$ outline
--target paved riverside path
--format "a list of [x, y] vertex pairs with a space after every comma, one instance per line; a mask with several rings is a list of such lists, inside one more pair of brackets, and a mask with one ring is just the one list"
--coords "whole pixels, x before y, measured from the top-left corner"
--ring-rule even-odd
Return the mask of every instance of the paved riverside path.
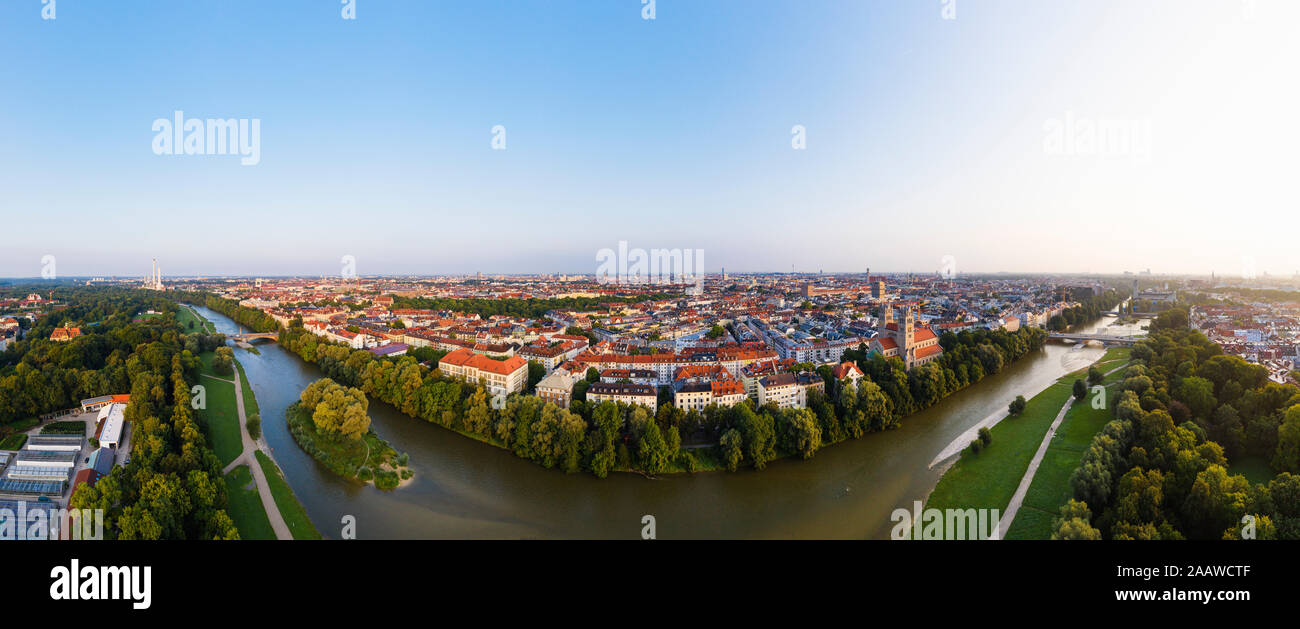
[[[1075, 401], [1072, 394], [1067, 399], [1042, 441], [1001, 519], [992, 539], [1003, 539], [1006, 532], [1012, 524], [1032, 482], [1035, 474], [1058, 428], [1063, 421], [1064, 417]], [[1103, 377], [1108, 376], [1126, 367], [1127, 363], [1105, 373]]]
[[240, 464], [247, 464], [252, 474], [265, 511], [278, 540], [293, 540], [293, 535], [284, 520], [272, 494], [261, 466], [253, 453], [262, 449], [261, 445], [250, 437], [246, 424], [247, 420], [242, 392], [242, 380], [237, 369], [233, 379], [243, 449], [240, 455], [224, 468], [223, 473], [228, 473]]

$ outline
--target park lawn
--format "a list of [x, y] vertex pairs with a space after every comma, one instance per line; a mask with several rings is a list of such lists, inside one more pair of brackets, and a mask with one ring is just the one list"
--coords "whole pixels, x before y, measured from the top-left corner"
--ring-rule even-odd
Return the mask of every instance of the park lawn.
[[228, 499], [228, 513], [238, 529], [242, 539], [257, 540], [275, 540], [276, 536], [266, 513], [248, 466], [240, 465], [225, 476]]
[[260, 450], [256, 450], [255, 454], [267, 480], [268, 485], [283, 519], [290, 530], [295, 540], [320, 540], [322, 537], [309, 518], [304, 508], [298, 500], [279, 469], [271, 459]]
[[242, 436], [234, 393], [234, 383], [213, 375], [210, 361], [214, 356], [213, 352], [205, 352], [199, 357], [202, 364], [199, 382], [205, 389], [206, 408], [200, 410], [199, 415], [206, 427], [208, 436], [214, 451], [223, 465], [227, 465], [241, 454], [243, 450]]
[[[1096, 434], [1114, 418], [1110, 405], [1115, 395], [1115, 384], [1123, 374], [1122, 369], [1105, 378], [1107, 408], [1093, 409], [1091, 395], [1072, 405], [1053, 438], [1031, 483], [1021, 507], [1006, 534], [1006, 539], [1049, 539], [1053, 522], [1061, 507], [1074, 496], [1069, 480]], [[1108, 359], [1115, 353], [1127, 358], [1128, 348], [1111, 348], [1102, 359], [1109, 364], [1100, 367], [1103, 373], [1120, 366], [1123, 362]], [[1041, 515], [1048, 514], [1052, 517], [1045, 518]]]
[[1009, 530], [1005, 534], [1003, 538], [1007, 540], [1042, 539], [1049, 539], [1057, 514], [1044, 511], [1031, 506], [1025, 502], [1017, 513], [1016, 518]]
[[1114, 347], [1106, 349], [1108, 350], [1095, 365], [1104, 373], [1129, 361], [1131, 356], [1131, 348], [1125, 347]]
[[[1061, 506], [1074, 496], [1069, 480], [1080, 462], [1083, 452], [1064, 449], [1049, 448], [1045, 454], [1021, 506], [1007, 532], [1006, 539], [1046, 539], [1050, 537], [1052, 524]], [[1036, 514], [1049, 514], [1046, 520]]]
[[220, 375], [216, 373], [213, 366], [213, 362], [215, 358], [215, 351], [201, 352], [198, 357], [200, 362], [200, 373], [214, 376], [225, 379], [230, 379], [230, 375]]
[[260, 412], [255, 395], [244, 370], [241, 364], [236, 360], [235, 365], [239, 375], [242, 389], [242, 394], [244, 401], [245, 413], [248, 417], [257, 414], [260, 418]]
[[1268, 484], [1276, 475], [1266, 459], [1252, 456], [1243, 456], [1235, 461], [1229, 461], [1228, 475], [1242, 475], [1252, 484]]
[[[184, 304], [180, 304], [176, 317], [183, 334], [200, 333], [204, 332], [209, 333], [215, 333], [215, 326]], [[194, 324], [194, 328], [189, 328], [191, 322]]]
[[978, 454], [964, 453], [945, 473], [927, 499], [926, 508], [949, 509], [982, 508], [1004, 510], [1012, 497], [1048, 429], [1072, 391], [1069, 385], [1058, 382], [1029, 400], [1024, 412], [1019, 417], [1008, 417], [991, 427], [992, 442]]
[[21, 449], [27, 440], [27, 435], [22, 433], [12, 434], [4, 438], [0, 443], [0, 450], [11, 450], [16, 451]]
[[[926, 508], [953, 509], [980, 508], [1004, 510], [1009, 503], [1049, 428], [1064, 404], [1071, 397], [1073, 380], [1086, 377], [1086, 368], [1059, 378], [1057, 382], [1029, 400], [1025, 410], [1020, 417], [1008, 417], [991, 427], [992, 442], [978, 454], [964, 453], [946, 472], [927, 499]], [[1127, 356], [1128, 351], [1112, 347], [1098, 362], [1112, 362]], [[1063, 462], [1049, 460], [1050, 446], [1038, 473], [1049, 467], [1061, 468]], [[1065, 473], [1067, 483], [1072, 467]]]
[[1110, 405], [1116, 396], [1114, 383], [1110, 377], [1105, 382], [1107, 408], [1098, 409], [1092, 408], [1092, 393], [1071, 407], [1048, 448], [1070, 450], [1082, 453], [1090, 446], [1093, 438], [1102, 428], [1114, 418]]

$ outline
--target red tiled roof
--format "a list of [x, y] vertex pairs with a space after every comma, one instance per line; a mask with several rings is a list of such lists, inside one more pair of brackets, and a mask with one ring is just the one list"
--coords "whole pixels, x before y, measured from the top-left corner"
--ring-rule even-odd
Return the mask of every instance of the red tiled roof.
[[833, 369], [833, 374], [837, 380], [843, 379], [847, 377], [852, 373], [855, 373], [860, 376], [864, 375], [860, 369], [852, 362], [845, 361]]
[[444, 362], [458, 366], [467, 366], [482, 371], [503, 375], [508, 375], [527, 365], [527, 361], [518, 356], [513, 356], [504, 360], [496, 360], [474, 352], [466, 348], [460, 348], [447, 354], [440, 360], [440, 364]]
[[942, 346], [937, 344], [917, 349], [914, 356], [919, 359], [942, 353]]

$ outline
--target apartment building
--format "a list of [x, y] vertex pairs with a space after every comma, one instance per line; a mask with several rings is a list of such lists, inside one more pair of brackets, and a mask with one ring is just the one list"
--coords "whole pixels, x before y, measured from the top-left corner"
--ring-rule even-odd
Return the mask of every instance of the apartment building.
[[806, 408], [808, 403], [808, 393], [814, 390], [821, 391], [824, 395], [825, 385], [824, 381], [817, 373], [805, 372], [800, 374], [784, 373], [764, 377], [758, 381], [758, 402], [760, 406], [772, 403], [781, 408]]
[[572, 340], [561, 340], [543, 346], [535, 345], [529, 345], [519, 349], [515, 354], [527, 360], [535, 360], [544, 366], [548, 372], [552, 371], [562, 364], [574, 358], [587, 348], [586, 338], [580, 342]]
[[570, 375], [562, 369], [555, 371], [540, 381], [536, 387], [536, 396], [551, 402], [562, 408], [569, 408], [572, 398], [572, 390], [578, 379]]
[[682, 353], [632, 354], [598, 354], [591, 352], [584, 353], [576, 359], [603, 372], [607, 369], [643, 370], [653, 371], [657, 374], [656, 385], [667, 385], [673, 382], [674, 375], [679, 368], [693, 365], [700, 366], [718, 365], [724, 368], [735, 377], [745, 365], [777, 358], [776, 352], [769, 349], [756, 349], [731, 347], [702, 350], [698, 348]]
[[439, 362], [439, 368], [444, 374], [471, 382], [482, 382], [492, 395], [517, 393], [523, 391], [527, 382], [527, 361], [522, 358], [515, 356], [501, 360], [496, 360], [466, 348], [460, 348], [445, 355]]
[[757, 387], [757, 401], [760, 406], [772, 403], [781, 408], [804, 408], [808, 404], [805, 390], [797, 381], [794, 373], [783, 373], [760, 378]]
[[659, 379], [658, 372], [653, 370], [633, 369], [606, 369], [600, 373], [600, 382], [615, 383], [626, 381], [637, 384], [657, 385]]
[[598, 382], [591, 385], [587, 390], [586, 397], [589, 403], [598, 404], [605, 401], [620, 402], [627, 404], [639, 404], [648, 408], [652, 415], [657, 411], [658, 392], [655, 386], [642, 384], [614, 383]]

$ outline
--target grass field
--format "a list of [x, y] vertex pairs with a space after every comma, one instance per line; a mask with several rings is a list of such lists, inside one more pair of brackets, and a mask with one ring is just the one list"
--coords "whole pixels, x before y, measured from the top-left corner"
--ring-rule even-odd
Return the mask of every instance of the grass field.
[[[184, 334], [205, 332], [210, 333], [215, 333], [215, 325], [200, 316], [188, 306], [181, 304], [177, 316], [177, 320]], [[192, 322], [194, 327], [189, 327]]]
[[[1017, 515], [1005, 535], [1005, 539], [1046, 539], [1050, 537], [1052, 524], [1060, 509], [1073, 495], [1069, 480], [1093, 438], [1114, 417], [1110, 405], [1115, 396], [1115, 385], [1123, 374], [1122, 370], [1107, 377], [1103, 384], [1107, 387], [1106, 408], [1094, 409], [1090, 403], [1091, 397], [1071, 407], [1049, 445]], [[1129, 349], [1124, 348], [1112, 348], [1097, 366], [1104, 373], [1122, 365], [1128, 360]]]
[[27, 435], [22, 433], [12, 434], [4, 438], [0, 443], [0, 450], [21, 450], [27, 439]]
[[228, 498], [228, 512], [239, 531], [242, 539], [277, 539], [264, 508], [248, 466], [240, 465], [225, 476]]
[[247, 378], [246, 374], [242, 365], [236, 359], [235, 363], [240, 379], [245, 409], [245, 414], [249, 416], [256, 414], [260, 416], [260, 411], [257, 403], [255, 394]]
[[[1084, 369], [1061, 378], [1055, 383], [1029, 400], [1025, 410], [1019, 417], [1008, 417], [991, 428], [992, 442], [980, 454], [965, 454], [953, 464], [941, 479], [927, 500], [926, 507], [940, 509], [977, 508], [1005, 510], [1021, 481], [1050, 426], [1071, 394], [1073, 380], [1086, 377], [1088, 371]], [[1106, 423], [1090, 415], [1086, 420], [1069, 429], [1063, 424], [1056, 439], [1066, 439], [1072, 444], [1079, 440], [1084, 443], [1076, 453], [1056, 455], [1049, 449], [1035, 477], [1035, 484], [1040, 476], [1047, 475], [1057, 478], [1063, 473], [1066, 482], [1093, 433]], [[1102, 371], [1119, 366], [1127, 357], [1127, 349], [1111, 349], [1100, 361]], [[1039, 490], [1046, 505], [1057, 487], [1050, 482]], [[1072, 413], [1083, 414], [1092, 407], [1085, 402], [1067, 411], [1066, 423]], [[1032, 485], [1024, 504], [1029, 505], [1034, 489]], [[1017, 523], [1026, 512], [1022, 504]], [[1088, 424], [1096, 424], [1096, 428], [1089, 432]]]
[[1019, 417], [1008, 417], [991, 428], [992, 442], [978, 455], [965, 454], [953, 464], [941, 479], [927, 501], [926, 508], [946, 509], [950, 508], [1005, 509], [1015, 491], [1042, 439], [1071, 392], [1070, 385], [1058, 382], [1029, 400], [1025, 410]]
[[277, 466], [259, 449], [255, 454], [266, 478], [276, 504], [286, 524], [289, 528], [295, 540], [318, 540], [322, 537], [311, 521]]
[[228, 464], [241, 454], [243, 447], [236, 402], [234, 395], [234, 383], [215, 375], [211, 366], [213, 352], [206, 352], [200, 355], [201, 366], [199, 383], [205, 388], [206, 408], [199, 411], [200, 417], [204, 420], [213, 449], [223, 466]]

